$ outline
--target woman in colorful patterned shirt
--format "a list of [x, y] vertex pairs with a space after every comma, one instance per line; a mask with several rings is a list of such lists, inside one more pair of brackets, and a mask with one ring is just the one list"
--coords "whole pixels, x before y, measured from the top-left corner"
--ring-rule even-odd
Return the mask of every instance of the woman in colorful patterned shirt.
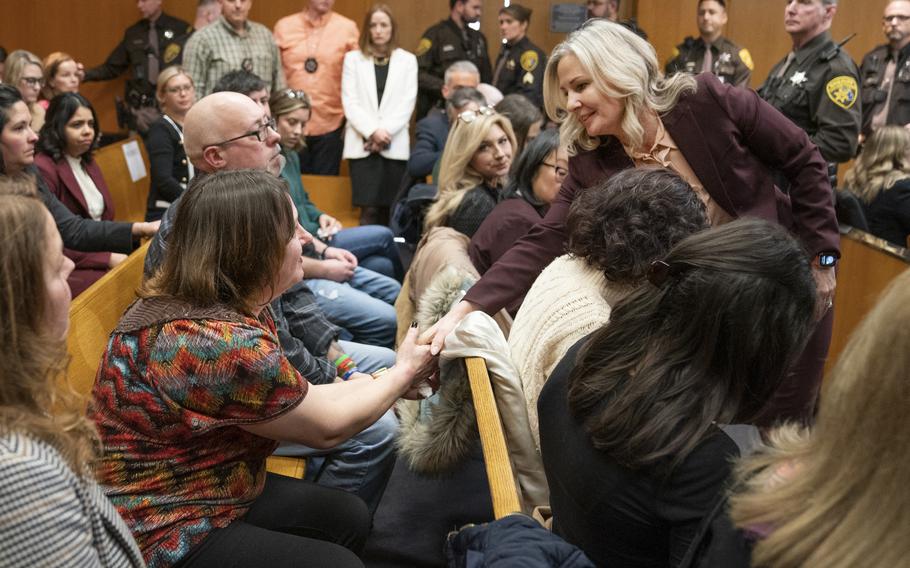
[[353, 371], [345, 382], [310, 386], [281, 353], [268, 303], [302, 278], [301, 249], [312, 237], [301, 229], [284, 182], [264, 172], [242, 170], [216, 173], [198, 181], [180, 199], [170, 240], [173, 248], [158, 273], [140, 289], [140, 299], [127, 311], [112, 335], [97, 378], [91, 415], [98, 425], [105, 451], [99, 474], [110, 497], [132, 529], [151, 567], [228, 565], [245, 566], [362, 566], [357, 555], [368, 533], [370, 520], [365, 505], [354, 495], [265, 472], [265, 461], [281, 439], [323, 449], [335, 446], [377, 420], [399, 397], [417, 393], [414, 386], [430, 374], [433, 363], [426, 347], [416, 347], [414, 329], [401, 349], [395, 366], [372, 377]]

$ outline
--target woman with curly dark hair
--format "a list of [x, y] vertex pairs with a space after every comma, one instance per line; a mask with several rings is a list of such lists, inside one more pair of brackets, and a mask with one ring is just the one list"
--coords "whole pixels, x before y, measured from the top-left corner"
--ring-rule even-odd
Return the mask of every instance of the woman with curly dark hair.
[[705, 208], [686, 181], [670, 170], [655, 170], [627, 170], [586, 191], [573, 203], [568, 220], [569, 234], [568, 254], [557, 258], [541, 273], [531, 288], [514, 321], [509, 337], [510, 353], [519, 370], [533, 435], [537, 439], [537, 399], [543, 385], [566, 351], [579, 340], [609, 321], [612, 306], [643, 282], [651, 262], [664, 256], [678, 241], [707, 227]]
[[782, 228], [765, 220], [739, 220], [687, 237], [648, 268], [648, 282], [614, 305], [608, 324], [572, 346], [542, 389], [538, 403], [541, 453], [549, 485], [555, 532], [581, 549], [599, 566], [675, 566], [681, 560], [702, 520], [726, 486], [732, 460], [759, 443], [760, 435], [751, 425], [769, 401], [804, 346], [812, 325], [816, 292], [805, 250]]
[[[78, 93], [64, 93], [55, 97], [48, 108], [45, 123], [39, 134], [35, 164], [48, 188], [72, 213], [87, 219], [111, 221], [114, 216], [114, 206], [101, 170], [91, 156], [101, 136], [96, 114], [90, 102]], [[111, 252], [83, 253], [67, 249], [66, 254], [77, 266], [70, 276], [69, 283], [75, 297], [127, 257], [123, 254]]]

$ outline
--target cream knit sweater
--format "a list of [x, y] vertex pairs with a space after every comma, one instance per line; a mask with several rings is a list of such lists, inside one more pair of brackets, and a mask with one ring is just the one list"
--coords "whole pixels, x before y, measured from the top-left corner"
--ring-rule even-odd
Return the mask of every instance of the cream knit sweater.
[[513, 362], [520, 375], [526, 401], [530, 426], [539, 451], [539, 424], [537, 412], [537, 400], [543, 385], [569, 348], [580, 339], [601, 327], [609, 320], [611, 305], [628, 293], [629, 289], [611, 290], [601, 272], [587, 265], [583, 260], [565, 255], [554, 260], [538, 277], [526, 296], [515, 318], [508, 341]]

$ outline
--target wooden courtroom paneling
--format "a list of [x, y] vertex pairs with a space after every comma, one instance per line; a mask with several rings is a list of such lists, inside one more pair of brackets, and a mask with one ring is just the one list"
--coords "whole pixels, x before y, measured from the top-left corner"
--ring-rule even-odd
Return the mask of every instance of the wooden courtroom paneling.
[[[759, 86], [775, 63], [784, 57], [792, 47], [789, 37], [783, 27], [785, 3], [781, 1], [755, 0], [727, 0], [728, 21], [726, 35], [749, 50], [755, 63], [751, 85], [754, 89]], [[671, 56], [672, 50], [686, 35], [697, 35], [696, 18], [697, 0], [638, 0], [638, 21], [648, 33], [662, 64]], [[855, 31], [857, 35], [844, 47], [857, 63], [867, 51], [884, 41], [881, 26], [881, 16], [887, 2], [883, 0], [862, 1], [841, 1], [832, 27], [832, 36], [839, 41]]]

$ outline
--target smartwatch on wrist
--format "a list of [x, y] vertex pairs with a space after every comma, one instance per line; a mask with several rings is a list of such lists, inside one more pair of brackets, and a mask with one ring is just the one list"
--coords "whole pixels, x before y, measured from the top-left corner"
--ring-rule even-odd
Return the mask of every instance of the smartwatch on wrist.
[[822, 268], [832, 268], [836, 266], [840, 255], [835, 251], [823, 251], [818, 254], [813, 261], [813, 265]]

